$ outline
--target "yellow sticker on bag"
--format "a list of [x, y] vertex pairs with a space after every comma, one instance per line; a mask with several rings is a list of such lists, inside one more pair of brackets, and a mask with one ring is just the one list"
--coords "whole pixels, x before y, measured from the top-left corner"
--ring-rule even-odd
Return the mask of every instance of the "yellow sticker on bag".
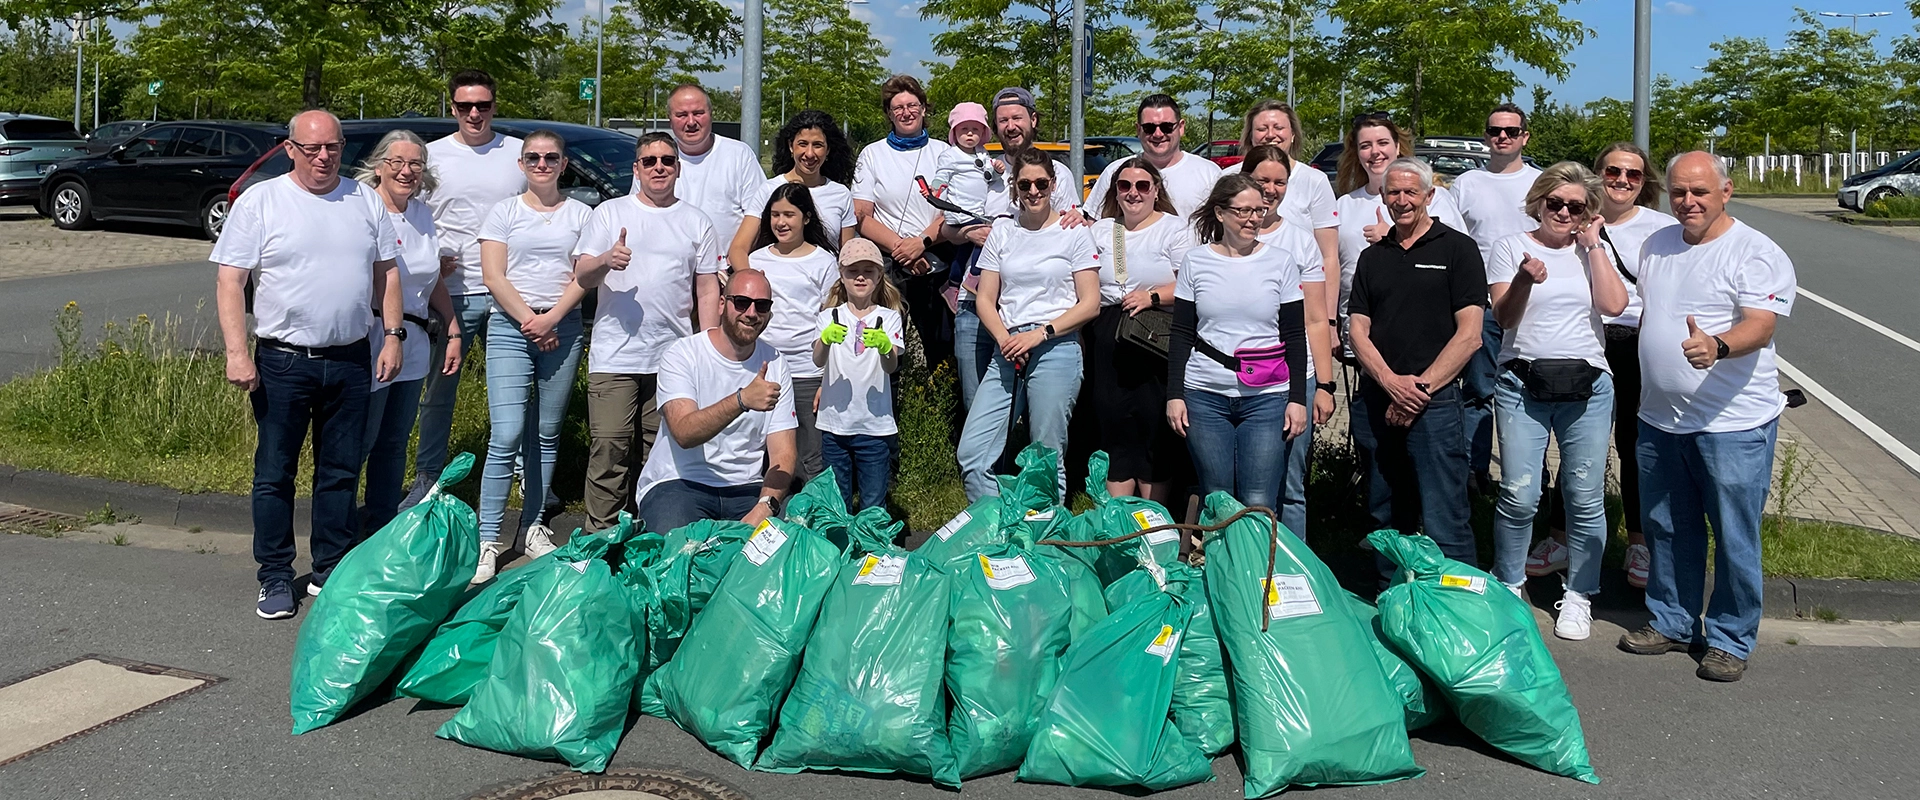
[[1485, 577], [1473, 576], [1463, 576], [1442, 574], [1440, 578], [1439, 584], [1444, 587], [1462, 589], [1484, 595], [1486, 587]]
[[1150, 654], [1160, 656], [1163, 660], [1163, 664], [1171, 660], [1179, 644], [1179, 637], [1172, 626], [1165, 624], [1155, 637], [1145, 651]]

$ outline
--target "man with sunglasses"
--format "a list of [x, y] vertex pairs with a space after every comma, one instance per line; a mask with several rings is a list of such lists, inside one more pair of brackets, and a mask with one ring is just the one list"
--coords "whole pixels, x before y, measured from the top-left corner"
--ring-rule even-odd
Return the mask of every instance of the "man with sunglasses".
[[[1155, 93], [1142, 98], [1137, 111], [1137, 133], [1143, 145], [1143, 157], [1161, 172], [1165, 188], [1179, 216], [1185, 219], [1203, 205], [1223, 171], [1212, 161], [1183, 151], [1180, 146], [1185, 124], [1178, 104], [1169, 94]], [[1088, 195], [1083, 209], [1090, 220], [1098, 215], [1115, 177], [1125, 159], [1116, 159], [1105, 168]]]
[[[475, 340], [484, 344], [485, 321], [492, 303], [482, 277], [478, 232], [492, 206], [526, 191], [525, 175], [518, 166], [522, 140], [493, 131], [492, 122], [496, 114], [495, 81], [485, 71], [469, 69], [456, 72], [449, 81], [450, 105], [459, 127], [456, 132], [426, 145], [437, 179], [437, 189], [423, 197], [433, 212], [442, 261], [442, 271], [462, 338], [461, 353], [476, 353]], [[419, 443], [415, 457], [415, 484], [401, 507], [416, 505], [437, 480], [446, 461], [460, 375], [431, 370], [425, 380], [420, 406]], [[431, 363], [442, 363], [445, 339], [432, 343]]]
[[[678, 196], [706, 214], [715, 230], [731, 234], [738, 229], [743, 215], [759, 213], [760, 209], [749, 207], [767, 178], [753, 149], [741, 141], [716, 135], [713, 129], [710, 97], [701, 86], [686, 84], [676, 88], [668, 100], [669, 122], [679, 155]], [[636, 180], [635, 192], [640, 191]]]
[[654, 131], [641, 137], [637, 145], [633, 193], [603, 203], [593, 211], [574, 249], [576, 281], [585, 289], [600, 288], [588, 355], [587, 407], [590, 438], [584, 499], [589, 531], [610, 527], [635, 499], [636, 466], [649, 461], [661, 420], [655, 401], [664, 352], [676, 341], [719, 323], [721, 240], [708, 215], [675, 193], [682, 165], [673, 135]]
[[755, 269], [736, 270], [725, 287], [719, 325], [672, 342], [660, 357], [658, 387], [666, 436], [648, 456], [640, 477], [639, 514], [652, 530], [671, 530], [702, 519], [737, 519], [754, 526], [777, 513], [788, 492], [797, 457], [795, 400], [789, 374], [777, 350], [759, 339], [772, 317], [772, 289], [765, 275]]
[[[401, 290], [396, 264], [400, 244], [383, 202], [372, 188], [338, 175], [344, 142], [339, 120], [326, 111], [311, 110], [292, 118], [285, 147], [293, 171], [253, 187], [239, 197], [209, 260], [218, 265], [216, 300], [225, 349], [227, 381], [248, 392], [258, 434], [252, 489], [254, 548], [260, 586], [255, 613], [266, 620], [292, 618], [297, 607], [292, 588], [296, 550], [293, 526], [295, 481], [302, 448], [310, 435], [315, 444], [310, 544], [313, 570], [308, 591], [315, 595], [331, 570], [357, 541], [359, 528], [353, 514], [364, 451], [365, 421], [372, 378], [390, 382], [401, 366], [404, 338]], [[378, 298], [385, 341], [376, 368], [369, 364], [370, 298]], [[250, 280], [255, 284], [253, 325], [248, 327], [245, 289]]]

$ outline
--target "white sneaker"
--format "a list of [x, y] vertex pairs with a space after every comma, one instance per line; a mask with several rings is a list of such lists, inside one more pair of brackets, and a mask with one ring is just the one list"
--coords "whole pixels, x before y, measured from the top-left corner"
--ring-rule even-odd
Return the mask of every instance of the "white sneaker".
[[497, 541], [481, 543], [476, 574], [470, 583], [478, 585], [492, 579], [496, 574], [498, 558], [505, 548], [503, 544]]
[[1628, 547], [1625, 557], [1625, 564], [1628, 582], [1633, 587], [1642, 589], [1646, 588], [1650, 569], [1651, 559], [1649, 548], [1641, 544], [1633, 544]]
[[1590, 637], [1592, 618], [1590, 600], [1582, 593], [1566, 590], [1562, 599], [1555, 606], [1559, 612], [1554, 627], [1554, 633], [1559, 638], [1576, 641], [1584, 640]]
[[1525, 571], [1528, 576], [1539, 577], [1566, 570], [1568, 565], [1569, 547], [1550, 537], [1543, 540], [1531, 550], [1525, 564]]
[[552, 530], [543, 525], [535, 524], [529, 527], [524, 535], [522, 551], [530, 559], [539, 558], [557, 549], [556, 545], [551, 542]]
[[1525, 593], [1524, 584], [1516, 584], [1510, 585], [1505, 583], [1501, 584], [1524, 603], [1528, 601]]

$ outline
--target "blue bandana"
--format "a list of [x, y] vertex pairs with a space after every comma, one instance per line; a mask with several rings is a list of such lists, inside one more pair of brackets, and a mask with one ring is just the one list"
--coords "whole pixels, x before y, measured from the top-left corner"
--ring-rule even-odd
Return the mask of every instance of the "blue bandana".
[[918, 150], [928, 143], [930, 136], [924, 128], [918, 135], [910, 137], [902, 137], [896, 132], [890, 132], [886, 139], [889, 145], [897, 151]]

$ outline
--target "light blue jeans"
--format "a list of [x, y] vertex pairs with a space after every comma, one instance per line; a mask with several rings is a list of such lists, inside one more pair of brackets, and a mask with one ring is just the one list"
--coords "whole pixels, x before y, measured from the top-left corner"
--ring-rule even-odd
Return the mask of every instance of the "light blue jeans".
[[1284, 434], [1285, 415], [1289, 404], [1287, 393], [1232, 396], [1190, 389], [1185, 394], [1188, 417], [1187, 441], [1203, 495], [1225, 490], [1245, 505], [1270, 507], [1279, 513], [1281, 523], [1304, 541], [1306, 533], [1305, 474], [1311, 443], [1311, 413], [1307, 431], [1289, 441]]
[[999, 493], [992, 469], [1005, 449], [1011, 422], [1024, 411], [1027, 415], [1031, 440], [1052, 448], [1063, 455], [1059, 479], [1060, 497], [1065, 498], [1064, 455], [1069, 424], [1082, 379], [1082, 354], [1077, 336], [1069, 334], [1051, 339], [1030, 352], [1024, 369], [1017, 369], [996, 350], [972, 402], [958, 442], [957, 456], [969, 502]]
[[1493, 395], [1494, 419], [1501, 455], [1501, 472], [1494, 524], [1494, 575], [1505, 584], [1516, 586], [1526, 583], [1525, 562], [1533, 537], [1533, 524], [1543, 491], [1544, 461], [1550, 434], [1558, 441], [1569, 553], [1567, 589], [1586, 595], [1598, 594], [1601, 561], [1608, 535], [1605, 507], [1605, 480], [1614, 401], [1613, 376], [1604, 372], [1594, 381], [1593, 394], [1586, 401], [1542, 402], [1529, 397], [1518, 373], [1504, 369], [1496, 376]]
[[1762, 588], [1760, 527], [1770, 483], [1778, 419], [1751, 430], [1714, 433], [1670, 434], [1641, 421], [1637, 447], [1645, 535], [1652, 555], [1645, 599], [1656, 631], [1672, 639], [1691, 642], [1700, 636], [1709, 525], [1716, 550], [1713, 591], [1705, 606], [1704, 634], [1709, 646], [1746, 660], [1754, 647], [1762, 611]]
[[[523, 506], [519, 530], [541, 521], [542, 505], [557, 459], [557, 447], [582, 349], [582, 323], [577, 309], [566, 316], [556, 329], [559, 347], [542, 353], [505, 314], [493, 314], [489, 319], [486, 371], [491, 429], [479, 500], [479, 534], [482, 542], [498, 541], [517, 456], [528, 466], [522, 477]], [[535, 412], [534, 436], [527, 436], [529, 408]]]
[[995, 349], [991, 337], [982, 335], [982, 330], [973, 299], [961, 300], [955, 319], [954, 351], [959, 383], [959, 398], [962, 410], [969, 408], [984, 373], [993, 358]]
[[[419, 408], [419, 441], [414, 461], [416, 497], [437, 480], [448, 458], [449, 442], [460, 374], [442, 375], [439, 369], [431, 369], [424, 381]], [[472, 360], [479, 352], [475, 347], [476, 341], [484, 348], [491, 298], [488, 293], [466, 295], [453, 295], [450, 300], [461, 331], [463, 363]], [[445, 340], [434, 344], [430, 352], [429, 365], [444, 364]]]

